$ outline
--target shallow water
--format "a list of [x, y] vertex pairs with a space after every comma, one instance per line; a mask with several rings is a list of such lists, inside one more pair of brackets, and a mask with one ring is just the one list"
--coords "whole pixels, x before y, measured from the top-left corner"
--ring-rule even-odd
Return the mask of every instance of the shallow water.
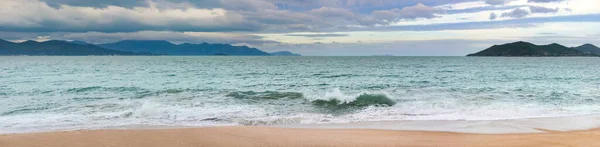
[[595, 114], [600, 112], [600, 58], [490, 58], [444, 57], [116, 57], [0, 57], [0, 133], [45, 131], [50, 130], [92, 129], [132, 125], [187, 126], [309, 124], [407, 120], [496, 120]]

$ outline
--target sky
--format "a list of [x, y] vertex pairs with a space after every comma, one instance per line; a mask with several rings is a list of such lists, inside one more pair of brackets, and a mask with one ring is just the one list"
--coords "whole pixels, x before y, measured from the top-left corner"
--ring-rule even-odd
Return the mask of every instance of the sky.
[[268, 52], [287, 51], [314, 56], [353, 56], [386, 55], [409, 56], [461, 56], [481, 50], [493, 45], [519, 41], [526, 41], [538, 44], [558, 43], [568, 46], [578, 46], [586, 43], [590, 43], [600, 46], [600, 0], [594, 0], [0, 0], [0, 39], [18, 42], [28, 40], [44, 41], [49, 40], [78, 40], [96, 44], [116, 42], [122, 40], [165, 40], [175, 43], [224, 43], [254, 47]]

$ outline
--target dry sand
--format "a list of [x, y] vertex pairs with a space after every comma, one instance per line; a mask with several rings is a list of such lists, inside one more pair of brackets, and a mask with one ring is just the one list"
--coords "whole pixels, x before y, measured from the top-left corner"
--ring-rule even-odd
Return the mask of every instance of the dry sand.
[[600, 146], [600, 130], [560, 132], [544, 130], [548, 133], [520, 134], [499, 134], [495, 135], [413, 131], [360, 130], [298, 129], [263, 127], [213, 127], [209, 128], [172, 129], [156, 130], [100, 130], [22, 134], [0, 135], [0, 147], [200, 147], [241, 146], [247, 147], [260, 146], [302, 147], [317, 146], [414, 146], [495, 146], [542, 146], [546, 147], [553, 146]]

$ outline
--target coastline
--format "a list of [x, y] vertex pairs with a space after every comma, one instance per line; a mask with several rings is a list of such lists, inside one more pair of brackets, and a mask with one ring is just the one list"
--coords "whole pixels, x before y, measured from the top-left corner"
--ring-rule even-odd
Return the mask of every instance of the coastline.
[[[269, 127], [299, 129], [347, 129], [370, 130], [412, 131], [441, 132], [461, 133], [482, 134], [508, 134], [531, 133], [544, 133], [540, 130], [550, 130], [567, 132], [570, 131], [580, 131], [600, 128], [600, 114], [590, 114], [588, 115], [565, 116], [553, 117], [521, 118], [494, 120], [407, 120], [385, 121], [371, 121], [343, 123], [327, 123], [305, 124], [290, 124], [268, 125], [255, 125], [252, 127]], [[114, 126], [100, 127], [96, 128], [92, 127], [76, 127], [69, 129], [47, 129], [37, 130], [33, 129], [29, 130], [4, 130], [0, 129], [0, 135], [29, 134], [42, 133], [61, 132], [105, 130], [154, 130], [177, 129], [190, 129], [220, 127], [243, 127], [246, 125], [225, 124], [203, 125], [198, 126], [174, 125], [131, 124], [131, 125]]]
[[478, 121], [405, 121], [371, 122], [339, 124], [286, 125], [270, 126], [221, 126], [196, 128], [160, 126], [128, 126], [95, 130], [64, 131], [35, 133], [9, 134], [0, 135], [0, 146], [7, 147], [33, 147], [38, 146], [59, 147], [89, 147], [112, 146], [121, 147], [172, 146], [177, 147], [200, 146], [600, 146], [600, 142], [596, 140], [600, 137], [600, 115], [588, 115], [567, 117], [508, 120]]

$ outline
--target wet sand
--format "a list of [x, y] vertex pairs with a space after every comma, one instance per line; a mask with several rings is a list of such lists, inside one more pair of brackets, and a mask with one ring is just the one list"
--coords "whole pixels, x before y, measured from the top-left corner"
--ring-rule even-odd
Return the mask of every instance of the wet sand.
[[338, 146], [342, 147], [351, 146], [450, 146], [496, 146], [500, 147], [513, 146], [600, 146], [600, 129], [563, 132], [547, 130], [540, 130], [544, 133], [500, 134], [477, 134], [459, 133], [416, 131], [376, 130], [342, 129], [303, 129], [268, 127], [209, 127], [207, 128], [165, 129], [143, 130], [99, 130], [37, 133], [0, 135], [0, 147], [7, 147], [197, 147], [242, 146], [246, 147], [271, 146], [291, 147], [322, 146]]

